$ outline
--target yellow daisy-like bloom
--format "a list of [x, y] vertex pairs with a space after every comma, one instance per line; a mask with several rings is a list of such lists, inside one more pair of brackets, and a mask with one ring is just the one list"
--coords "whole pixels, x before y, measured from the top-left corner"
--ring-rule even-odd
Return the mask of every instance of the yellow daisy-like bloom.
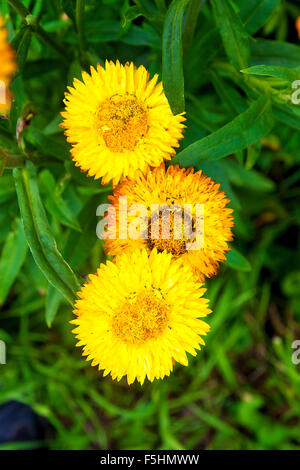
[[78, 294], [80, 299], [76, 301], [74, 313], [78, 317], [71, 322], [77, 325], [74, 331], [79, 341], [77, 346], [84, 346], [83, 355], [107, 375], [111, 374], [112, 378], [118, 380], [127, 375], [128, 385], [137, 379], [142, 385], [146, 377], [151, 381], [170, 375], [175, 361], [188, 366], [187, 352], [194, 356], [204, 342], [200, 335], [206, 335], [210, 327], [201, 319], [211, 312], [207, 306], [207, 300], [201, 297], [205, 290], [195, 278], [191, 269], [174, 259], [167, 252], [159, 253], [154, 249], [148, 257], [146, 250], [138, 250], [131, 255], [124, 254], [116, 257], [115, 263], [108, 261], [106, 265], [102, 264], [95, 275], [90, 275], [90, 282], [86, 283]]
[[0, 16], [0, 114], [6, 114], [10, 110], [12, 97], [9, 87], [11, 80], [11, 78], [17, 67], [15, 59], [15, 53], [8, 43], [8, 33], [5, 27], [5, 23], [3, 17]]
[[105, 68], [99, 65], [95, 68], [91, 67], [91, 74], [82, 72], [83, 83], [74, 78], [73, 88], [69, 87], [65, 97], [66, 112], [61, 112], [64, 120], [61, 126], [66, 129], [65, 133], [68, 141], [72, 144], [72, 156], [76, 165], [97, 179], [101, 177], [103, 185], [112, 180], [113, 184], [117, 184], [122, 178], [128, 176], [133, 177], [137, 169], [144, 171], [149, 165], [155, 167], [160, 165], [163, 160], [169, 160], [175, 153], [174, 148], [179, 146], [178, 140], [182, 139], [184, 117], [180, 115], [173, 115], [163, 90], [162, 84], [157, 82], [157, 74], [149, 81], [149, 74], [143, 66], [136, 68], [133, 63], [121, 65], [117, 60], [116, 64], [106, 61]]
[[[106, 219], [109, 225], [104, 233], [106, 252], [111, 255], [117, 255], [125, 251], [130, 253], [138, 248], [145, 247], [149, 252], [155, 247], [159, 251], [166, 250], [185, 264], [190, 265], [203, 283], [205, 278], [216, 275], [220, 263], [226, 260], [225, 254], [230, 250], [227, 242], [232, 240], [233, 236], [231, 228], [234, 224], [232, 213], [232, 209], [226, 207], [230, 200], [226, 198], [225, 193], [219, 190], [219, 185], [199, 171], [195, 173], [193, 169], [180, 169], [178, 165], [170, 165], [166, 172], [164, 164], [144, 174], [140, 173], [134, 179], [127, 179], [115, 189], [113, 196], [109, 197], [114, 209], [113, 213], [109, 211]], [[150, 211], [152, 204], [167, 205], [171, 208], [175, 205], [181, 208], [183, 213], [185, 204], [190, 204], [192, 208], [191, 217], [191, 224], [194, 230], [196, 226], [196, 219], [195, 208], [197, 204], [203, 205], [204, 215], [204, 235], [202, 247], [198, 249], [187, 249], [187, 242], [191, 242], [193, 238], [179, 238], [175, 232], [174, 219], [170, 218], [170, 235], [168, 240], [163, 235], [161, 222], [159, 236], [151, 238]], [[129, 209], [134, 204], [141, 204], [148, 208], [148, 216], [140, 219], [140, 230], [141, 236], [134, 239], [129, 237], [129, 229], [126, 237], [120, 235], [120, 228], [123, 223], [120, 216], [119, 198], [127, 196], [128, 215], [126, 228], [130, 226], [137, 217], [136, 213], [131, 217]], [[112, 231], [113, 226], [110, 221], [116, 214], [116, 231]], [[183, 227], [183, 215], [180, 221]]]

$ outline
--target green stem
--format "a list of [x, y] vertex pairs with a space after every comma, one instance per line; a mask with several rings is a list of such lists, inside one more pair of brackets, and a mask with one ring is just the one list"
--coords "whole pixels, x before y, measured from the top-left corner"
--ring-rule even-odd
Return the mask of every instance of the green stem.
[[37, 25], [36, 19], [24, 5], [20, 0], [8, 0], [9, 5], [14, 8], [17, 12], [22, 17], [25, 22], [26, 26], [30, 28], [41, 40], [65, 59], [69, 55], [65, 48], [60, 45], [38, 24]]
[[26, 16], [30, 15], [30, 12], [20, 0], [8, 0], [8, 4], [14, 8], [22, 17], [24, 20], [26, 17]]
[[202, 6], [205, 0], [190, 0], [189, 6], [187, 12], [186, 22], [185, 29], [183, 37], [183, 53], [185, 54], [191, 46], [192, 44], [196, 28], [199, 13]]
[[24, 157], [20, 155], [16, 155], [5, 152], [0, 149], [0, 177], [4, 170], [5, 169], [20, 168], [24, 166]]
[[25, 164], [25, 160], [22, 156], [16, 155], [9, 155], [6, 160], [5, 168], [8, 169], [19, 168], [23, 168]]
[[87, 59], [86, 56], [86, 42], [85, 37], [84, 16], [85, 4], [85, 0], [76, 0], [76, 23], [78, 35], [79, 47], [79, 59], [81, 64], [84, 69], [88, 68], [89, 64]]

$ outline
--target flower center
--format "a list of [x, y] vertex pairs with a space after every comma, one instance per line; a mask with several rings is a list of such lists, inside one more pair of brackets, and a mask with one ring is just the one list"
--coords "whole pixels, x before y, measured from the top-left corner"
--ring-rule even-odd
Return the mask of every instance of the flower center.
[[146, 289], [139, 293], [133, 293], [121, 307], [113, 318], [112, 326], [114, 333], [126, 343], [135, 344], [141, 344], [150, 339], [157, 338], [165, 328], [167, 324], [169, 307], [158, 290], [150, 289]]
[[126, 150], [133, 150], [141, 139], [147, 134], [148, 128], [148, 116], [145, 106], [133, 96], [125, 96], [116, 95], [103, 101], [98, 109], [97, 118], [97, 127], [103, 138], [107, 147], [113, 152], [122, 152]]
[[[158, 252], [162, 252], [165, 250], [175, 256], [179, 256], [187, 252], [185, 243], [190, 241], [194, 238], [193, 236], [186, 238], [183, 233], [184, 227], [184, 218], [182, 214], [174, 212], [170, 205], [170, 210], [163, 213], [156, 217], [157, 226], [154, 231], [155, 218], [150, 222], [149, 220], [148, 231], [149, 236], [147, 242], [150, 250], [156, 248]], [[193, 220], [189, 217], [190, 231], [193, 227]]]

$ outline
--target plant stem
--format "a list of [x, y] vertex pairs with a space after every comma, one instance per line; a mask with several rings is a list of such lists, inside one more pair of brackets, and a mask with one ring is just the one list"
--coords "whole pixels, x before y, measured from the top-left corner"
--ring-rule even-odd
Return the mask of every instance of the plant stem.
[[26, 17], [26, 16], [30, 15], [30, 12], [20, 0], [8, 0], [8, 4], [14, 8], [22, 17], [24, 20]]
[[23, 168], [25, 164], [25, 158], [19, 155], [9, 155], [9, 156], [6, 160], [5, 168], [8, 169], [19, 168]]
[[88, 68], [89, 64], [86, 55], [86, 42], [85, 37], [84, 20], [85, 0], [76, 0], [76, 23], [78, 35], [79, 47], [79, 60], [83, 68]]
[[0, 149], [0, 177], [5, 169], [20, 168], [24, 166], [24, 157], [20, 155], [16, 155], [5, 152]]
[[14, 8], [17, 12], [22, 17], [25, 22], [26, 26], [32, 30], [41, 40], [65, 59], [69, 56], [69, 55], [65, 48], [60, 45], [37, 23], [35, 17], [31, 15], [30, 11], [26, 8], [20, 0], [8, 0], [9, 5]]

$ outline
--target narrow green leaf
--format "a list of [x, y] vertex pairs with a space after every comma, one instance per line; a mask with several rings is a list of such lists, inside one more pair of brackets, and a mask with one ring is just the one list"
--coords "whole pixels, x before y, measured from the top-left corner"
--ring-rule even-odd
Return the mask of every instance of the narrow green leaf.
[[260, 139], [270, 131], [273, 125], [273, 119], [270, 112], [271, 104], [267, 97], [262, 96], [258, 100], [251, 104], [249, 108], [223, 127], [198, 141], [190, 145], [172, 159], [172, 163], [177, 163], [186, 167], [197, 163], [204, 160], [213, 160], [222, 158], [247, 147]]
[[286, 105], [283, 105], [275, 103], [273, 109], [273, 113], [275, 118], [281, 122], [295, 129], [296, 129], [300, 130], [300, 108], [295, 106], [292, 108]]
[[242, 97], [236, 89], [231, 83], [222, 77], [220, 77], [213, 69], [209, 72], [210, 74], [211, 80], [216, 92], [224, 103], [228, 109], [232, 117], [246, 110], [247, 106], [246, 100], [242, 98]]
[[280, 41], [265, 39], [258, 38], [251, 42], [251, 65], [276, 65], [288, 67], [295, 67], [299, 66], [300, 62], [300, 49], [298, 45]]
[[148, 46], [152, 48], [156, 49], [160, 51], [161, 49], [161, 38], [155, 29], [151, 25], [147, 23], [143, 23], [141, 27], [136, 26], [133, 23], [127, 32], [120, 39], [118, 34], [117, 40], [120, 40], [126, 44], [132, 45], [136, 47], [137, 46]]
[[17, 50], [17, 54], [19, 70], [23, 71], [22, 70], [25, 64], [27, 57], [31, 41], [32, 35], [32, 34], [29, 28], [25, 28], [23, 36], [20, 41]]
[[13, 173], [15, 181], [18, 199], [22, 220], [27, 241], [36, 263], [50, 283], [65, 296], [68, 301], [73, 304], [76, 293], [80, 286], [76, 277], [72, 270], [60, 253], [57, 248], [56, 243], [51, 231], [39, 193], [36, 177], [36, 171], [32, 162], [27, 162], [24, 169], [14, 169]]
[[242, 73], [254, 75], [264, 76], [268, 76], [277, 78], [291, 82], [295, 81], [300, 79], [300, 67], [293, 68], [289, 68], [281, 66], [261, 65], [257, 65], [255, 66], [249, 67], [245, 69], [241, 70]]
[[154, 0], [134, 0], [134, 2], [139, 9], [146, 18], [150, 21], [155, 21], [155, 17], [157, 22], [160, 15], [161, 14], [157, 11], [156, 6], [153, 1]]
[[14, 140], [13, 140], [12, 136], [7, 130], [0, 127], [0, 146], [2, 149], [6, 149], [10, 150], [14, 152], [18, 152], [18, 147]]
[[79, 50], [79, 61], [83, 69], [88, 70], [90, 65], [89, 60], [87, 54], [86, 37], [85, 24], [85, 12], [86, 0], [76, 0], [76, 23], [78, 36]]
[[20, 28], [16, 34], [14, 36], [10, 42], [11, 45], [14, 50], [17, 50], [20, 44], [23, 39], [25, 33], [28, 29], [27, 25], [22, 23], [21, 27]]
[[226, 53], [233, 65], [239, 70], [244, 68], [248, 65], [250, 54], [249, 36], [244, 27], [240, 17], [232, 6], [230, 0], [211, 0], [215, 20], [221, 35]]
[[223, 168], [229, 180], [232, 184], [236, 186], [245, 188], [248, 190], [252, 190], [256, 192], [267, 192], [271, 191], [275, 189], [275, 185], [273, 181], [268, 178], [264, 175], [255, 170], [251, 169], [247, 169], [243, 166], [232, 160], [228, 159], [223, 161]]
[[38, 149], [38, 150], [44, 154], [51, 156], [60, 160], [68, 159], [70, 155], [69, 151], [69, 147], [68, 143], [64, 140], [62, 136], [45, 136], [41, 131], [30, 126], [30, 127], [26, 132], [25, 139]]
[[236, 249], [231, 247], [230, 251], [229, 252], [226, 256], [226, 260], [225, 264], [233, 268], [238, 270], [247, 272], [251, 271], [251, 266], [247, 259], [237, 250]]
[[183, 38], [183, 48], [185, 52], [192, 46], [193, 40], [197, 24], [198, 18], [199, 13], [202, 5], [204, 4], [204, 0], [190, 0], [187, 12], [186, 19], [185, 28]]
[[261, 152], [261, 142], [257, 142], [252, 145], [248, 147], [247, 151], [247, 155], [245, 167], [248, 170], [252, 168], [255, 164], [259, 157]]
[[63, 298], [60, 292], [54, 288], [50, 283], [49, 285], [46, 297], [45, 315], [46, 323], [48, 327], [52, 327], [51, 326], [57, 313], [59, 307], [63, 299]]
[[165, 20], [163, 33], [162, 52], [163, 79], [164, 89], [173, 113], [176, 114], [184, 112], [185, 107], [184, 92], [184, 79], [183, 70], [182, 47], [182, 25], [184, 12], [189, 0], [173, 0], [168, 9]]
[[248, 33], [252, 35], [258, 31], [266, 22], [280, 2], [280, 0], [253, 0], [249, 1], [241, 0], [236, 0], [236, 3], [239, 9], [241, 18]]
[[[79, 219], [82, 227], [85, 229], [79, 234], [70, 229], [63, 251], [63, 255], [68, 259], [73, 270], [78, 270], [88, 257], [90, 252], [85, 248], [88, 247], [92, 248], [97, 241], [96, 234], [96, 227], [98, 220], [96, 217], [96, 209], [100, 202], [98, 194], [87, 202], [79, 215]], [[76, 244], [77, 249], [73, 250]], [[97, 243], [101, 243], [99, 239]]]
[[43, 194], [45, 202], [45, 206], [50, 214], [55, 217], [63, 224], [77, 231], [82, 231], [76, 216], [69, 207], [65, 200], [57, 193], [56, 182], [53, 176], [50, 171], [45, 169], [39, 175], [39, 180], [42, 194]]
[[22, 225], [22, 224], [19, 218], [17, 221], [17, 227], [15, 231], [10, 233], [7, 238], [2, 251], [0, 259], [0, 305], [3, 304], [8, 294], [10, 289], [14, 282], [24, 262], [28, 248]]
[[122, 17], [121, 24], [122, 28], [126, 29], [127, 28], [128, 28], [133, 20], [143, 15], [143, 14], [139, 8], [135, 5], [133, 6], [129, 6], [125, 11]]

